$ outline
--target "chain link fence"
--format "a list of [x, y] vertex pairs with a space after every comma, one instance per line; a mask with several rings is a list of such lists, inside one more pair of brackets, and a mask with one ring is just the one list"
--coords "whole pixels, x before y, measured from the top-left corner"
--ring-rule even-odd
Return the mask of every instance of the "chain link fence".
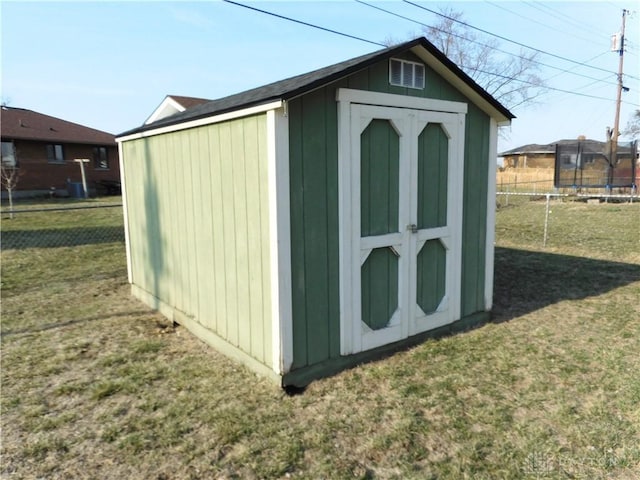
[[72, 205], [53, 207], [38, 205], [26, 206], [12, 210], [3, 210], [0, 214], [2, 219], [0, 229], [0, 247], [1, 251], [43, 248], [74, 247], [84, 245], [116, 243], [124, 244], [125, 240], [122, 208], [122, 204]]

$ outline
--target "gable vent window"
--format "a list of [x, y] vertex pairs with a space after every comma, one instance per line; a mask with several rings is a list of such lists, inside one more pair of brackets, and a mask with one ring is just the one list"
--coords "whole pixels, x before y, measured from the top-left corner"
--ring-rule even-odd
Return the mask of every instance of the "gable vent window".
[[423, 64], [409, 61], [394, 59], [390, 59], [390, 72], [389, 76], [391, 85], [400, 86], [417, 89], [423, 89], [425, 86], [425, 68]]

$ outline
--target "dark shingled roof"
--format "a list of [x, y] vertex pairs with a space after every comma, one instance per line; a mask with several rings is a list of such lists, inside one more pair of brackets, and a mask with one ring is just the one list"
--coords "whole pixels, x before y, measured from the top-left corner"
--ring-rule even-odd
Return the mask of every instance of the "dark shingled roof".
[[499, 153], [498, 156], [503, 156], [524, 154], [529, 153], [546, 153], [555, 152], [555, 146], [552, 144], [545, 145], [541, 144], [528, 144], [503, 152]]
[[121, 133], [119, 137], [146, 131], [221, 114], [236, 110], [280, 100], [289, 100], [298, 96], [362, 70], [384, 59], [389, 58], [417, 46], [422, 46], [441, 63], [457, 76], [494, 108], [507, 118], [511, 119], [515, 116], [474, 81], [425, 38], [421, 37], [417, 39], [355, 58], [300, 75], [199, 105], [149, 124]]
[[551, 154], [556, 152], [556, 145], [567, 146], [577, 146], [580, 142], [583, 152], [594, 153], [599, 153], [603, 152], [607, 144], [604, 142], [588, 139], [563, 139], [547, 144], [527, 144], [498, 154], [499, 157], [514, 155], [530, 154], [535, 153], [542, 153]]
[[17, 139], [81, 144], [115, 145], [115, 138], [112, 134], [26, 109], [3, 106], [0, 111], [0, 130], [2, 139]]

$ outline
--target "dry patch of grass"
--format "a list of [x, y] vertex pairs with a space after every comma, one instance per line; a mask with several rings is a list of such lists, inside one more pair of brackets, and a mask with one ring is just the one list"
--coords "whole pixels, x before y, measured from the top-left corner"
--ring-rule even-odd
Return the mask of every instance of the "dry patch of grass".
[[[544, 252], [533, 238], [520, 236], [516, 225], [537, 217], [537, 203], [505, 209], [498, 212], [498, 248], [496, 258], [496, 322], [453, 337], [430, 341], [381, 361], [370, 363], [311, 384], [302, 395], [288, 396], [263, 379], [215, 352], [180, 327], [176, 328], [129, 296], [122, 244], [88, 245], [66, 249], [33, 249], [2, 252], [2, 463], [0, 474], [3, 478], [199, 479], [204, 478], [348, 478], [483, 479], [636, 478], [640, 477], [640, 268], [637, 229], [640, 206], [589, 206], [579, 213], [585, 220], [562, 227], [561, 214], [573, 219], [575, 205], [554, 206], [555, 238], [572, 238], [577, 242], [554, 243]], [[579, 224], [589, 236], [578, 235]]]

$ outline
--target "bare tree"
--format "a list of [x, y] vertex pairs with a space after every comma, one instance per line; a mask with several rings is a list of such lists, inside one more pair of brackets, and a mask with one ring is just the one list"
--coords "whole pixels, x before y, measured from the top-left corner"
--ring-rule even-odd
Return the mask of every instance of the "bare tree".
[[627, 124], [623, 132], [622, 132], [624, 136], [628, 137], [632, 140], [636, 140], [636, 139], [640, 138], [640, 108], [639, 110], [635, 110]]
[[462, 12], [457, 11], [450, 7], [445, 7], [438, 23], [430, 27], [424, 27], [423, 31], [429, 40], [485, 90], [509, 109], [513, 109], [524, 104], [531, 103], [545, 91], [545, 83], [538, 75], [537, 52], [527, 52], [523, 50], [516, 54], [509, 55], [498, 52], [499, 42], [494, 39], [482, 39], [469, 27], [465, 25]]
[[6, 189], [9, 203], [10, 214], [10, 218], [14, 219], [13, 206], [13, 194], [20, 178], [24, 173], [15, 163], [1, 162], [0, 171], [0, 182], [2, 187]]

